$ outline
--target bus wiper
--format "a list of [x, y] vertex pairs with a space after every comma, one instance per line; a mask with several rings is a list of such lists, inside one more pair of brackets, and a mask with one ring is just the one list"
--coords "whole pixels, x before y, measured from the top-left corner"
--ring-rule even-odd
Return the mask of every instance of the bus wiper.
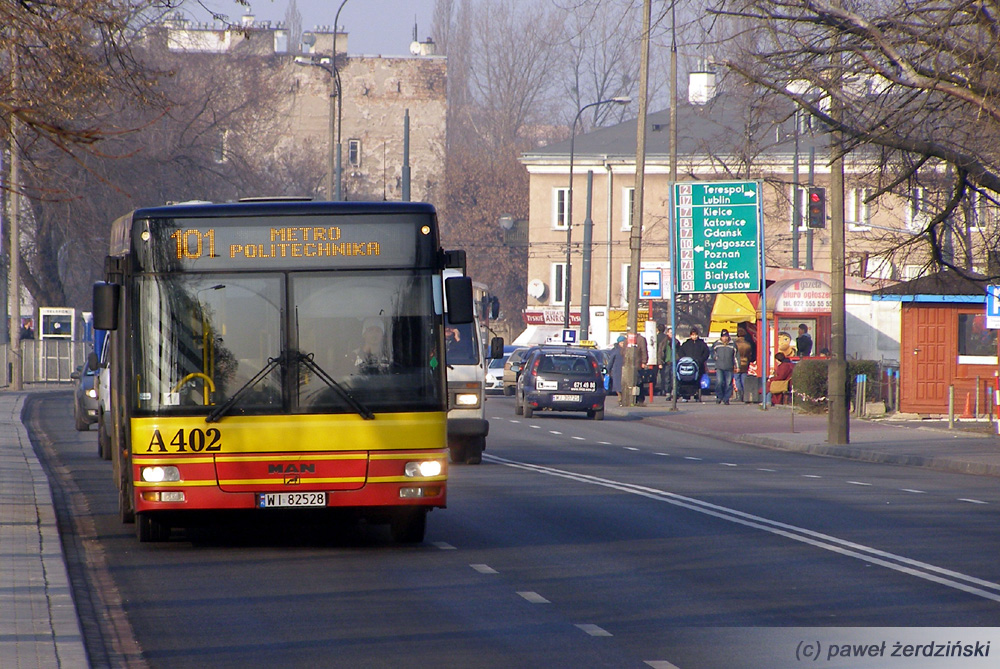
[[221, 417], [229, 412], [244, 395], [279, 365], [284, 363], [286, 354], [282, 354], [277, 357], [269, 358], [267, 364], [255, 375], [246, 383], [241, 387], [223, 403], [219, 405], [208, 414], [205, 419], [207, 423], [217, 422]]
[[372, 411], [352, 396], [350, 392], [334, 379], [314, 361], [314, 353], [305, 354], [299, 351], [296, 355], [298, 362], [304, 365], [336, 392], [344, 400], [349, 404], [351, 408], [365, 419], [370, 420], [375, 417]]

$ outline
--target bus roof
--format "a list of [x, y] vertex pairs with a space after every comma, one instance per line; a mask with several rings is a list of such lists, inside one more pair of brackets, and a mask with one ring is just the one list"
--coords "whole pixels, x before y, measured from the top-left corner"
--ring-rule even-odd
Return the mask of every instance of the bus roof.
[[435, 214], [436, 210], [431, 204], [419, 202], [339, 202], [317, 201], [275, 200], [269, 201], [234, 202], [222, 203], [189, 202], [137, 209], [133, 214], [132, 218], [190, 217], [247, 216], [347, 214], [395, 214], [408, 213]]

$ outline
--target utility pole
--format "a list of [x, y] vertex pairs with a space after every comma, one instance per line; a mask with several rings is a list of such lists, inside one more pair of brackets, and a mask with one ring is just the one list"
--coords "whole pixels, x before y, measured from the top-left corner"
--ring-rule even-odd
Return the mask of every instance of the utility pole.
[[792, 200], [793, 204], [792, 231], [792, 265], [795, 269], [799, 269], [799, 235], [802, 218], [801, 215], [801, 199], [799, 177], [799, 140], [800, 112], [797, 108], [793, 115], [794, 129], [793, 181], [793, 196]]
[[[838, 88], [831, 98], [831, 116], [834, 122], [834, 128], [830, 136], [830, 150], [832, 154], [829, 199], [831, 207], [831, 356], [828, 367], [828, 442], [832, 444], [849, 444], [849, 421], [847, 379], [846, 340], [844, 176], [843, 151], [843, 136], [837, 126], [844, 114]], [[836, 76], [841, 76], [841, 57], [835, 56], [832, 63]]]
[[676, 212], [676, 204], [674, 200], [675, 186], [678, 176], [678, 122], [677, 118], [678, 106], [678, 61], [676, 31], [676, 17], [675, 13], [676, 1], [671, 3], [671, 35], [670, 68], [671, 85], [670, 100], [670, 179], [668, 248], [670, 249], [670, 313], [671, 344], [670, 369], [671, 381], [671, 410], [676, 411], [678, 399], [676, 387], [677, 333], [676, 323], [677, 301], [677, 267], [678, 259], [677, 244], [674, 238], [677, 229]]
[[643, 214], [646, 130], [650, 35], [651, 0], [643, 0], [643, 24], [641, 38], [639, 110], [637, 124], [635, 191], [630, 239], [630, 268], [628, 289], [627, 345], [622, 373], [622, 386], [619, 390], [622, 405], [628, 407], [635, 406], [636, 396], [632, 394], [637, 388], [637, 340], [639, 289], [641, 258], [641, 238], [643, 223]]

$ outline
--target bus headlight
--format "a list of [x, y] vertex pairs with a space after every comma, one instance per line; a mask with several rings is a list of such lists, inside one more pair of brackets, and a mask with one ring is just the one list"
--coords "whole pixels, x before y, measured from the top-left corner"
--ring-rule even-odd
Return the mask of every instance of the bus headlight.
[[177, 467], [173, 466], [150, 466], [141, 468], [140, 474], [143, 481], [151, 483], [174, 482], [180, 481], [179, 471]]
[[443, 470], [442, 463], [438, 460], [429, 460], [431, 461], [413, 462], [407, 462], [404, 468], [404, 472], [407, 477], [435, 477], [440, 475]]
[[457, 407], [472, 408], [478, 406], [480, 401], [479, 399], [479, 395], [475, 393], [459, 393], [456, 395], [455, 402]]

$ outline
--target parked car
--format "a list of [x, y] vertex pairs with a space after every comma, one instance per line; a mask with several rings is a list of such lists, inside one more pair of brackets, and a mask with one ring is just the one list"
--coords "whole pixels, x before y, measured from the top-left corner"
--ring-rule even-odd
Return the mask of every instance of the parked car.
[[513, 350], [509, 355], [504, 365], [503, 378], [503, 391], [504, 395], [511, 396], [515, 394], [517, 379], [521, 370], [521, 364], [525, 355], [533, 347], [520, 347]]
[[604, 416], [605, 391], [602, 365], [592, 350], [570, 347], [546, 347], [531, 348], [523, 362], [523, 368], [517, 382], [515, 410], [516, 414], [531, 418], [535, 411], [547, 410], [558, 411], [585, 411], [590, 419], [602, 420]]
[[503, 357], [490, 360], [486, 371], [485, 390], [487, 394], [503, 393], [504, 389], [503, 377], [506, 362], [510, 355], [506, 353]]
[[70, 377], [76, 381], [74, 389], [74, 419], [76, 431], [88, 431], [91, 425], [98, 421], [98, 407], [97, 390], [95, 386], [97, 372], [91, 368], [80, 366]]

